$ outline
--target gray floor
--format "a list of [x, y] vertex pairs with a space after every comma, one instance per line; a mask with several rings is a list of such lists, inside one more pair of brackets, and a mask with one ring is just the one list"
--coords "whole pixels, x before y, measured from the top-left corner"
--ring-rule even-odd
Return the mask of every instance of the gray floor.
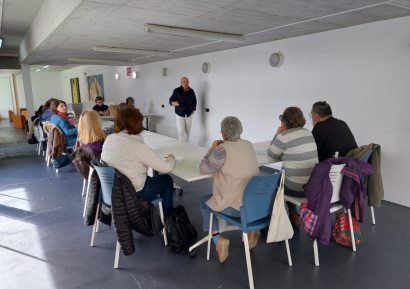
[[18, 144], [27, 143], [26, 135], [24, 129], [18, 129], [14, 128], [13, 123], [9, 122], [9, 120], [7, 119], [1, 119], [0, 122], [0, 148]]
[[[0, 288], [136, 288], [140, 289], [229, 288], [248, 288], [245, 258], [240, 233], [232, 232], [225, 234], [231, 241], [230, 255], [225, 264], [219, 264], [213, 247], [210, 262], [205, 260], [206, 246], [199, 248], [197, 258], [191, 259], [187, 256], [174, 254], [164, 247], [161, 236], [149, 237], [133, 234], [137, 252], [127, 257], [121, 255], [119, 271], [112, 268], [115, 248], [115, 233], [103, 225], [101, 232], [97, 234], [96, 247], [90, 248], [91, 227], [84, 227], [82, 217], [83, 200], [81, 196], [82, 180], [72, 165], [62, 169], [57, 175], [52, 167], [45, 167], [45, 161], [33, 152], [29, 155], [0, 158], [0, 266], [2, 270]], [[377, 226], [371, 226], [369, 218], [362, 226], [363, 242], [355, 253], [334, 243], [327, 246], [319, 246], [321, 266], [317, 268], [313, 264], [312, 245], [301, 228], [290, 242], [294, 266], [288, 267], [284, 243], [266, 244], [263, 240], [251, 253], [256, 289], [277, 288], [410, 288], [409, 268], [410, 252], [407, 248], [410, 240], [410, 209], [384, 201], [381, 208], [376, 210]], [[182, 197], [175, 196], [175, 203], [183, 204], [187, 209], [193, 223], [199, 231], [201, 220], [198, 203], [201, 196], [211, 191], [211, 180], [189, 183], [175, 179], [185, 189]]]

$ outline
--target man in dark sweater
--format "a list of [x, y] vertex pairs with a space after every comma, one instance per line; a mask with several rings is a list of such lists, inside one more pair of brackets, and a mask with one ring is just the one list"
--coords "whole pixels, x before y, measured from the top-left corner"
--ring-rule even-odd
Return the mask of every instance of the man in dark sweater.
[[108, 106], [104, 104], [104, 100], [103, 97], [99, 96], [98, 95], [95, 99], [96, 104], [93, 108], [93, 110], [97, 111], [100, 115], [103, 115], [108, 114]]
[[192, 123], [192, 118], [197, 105], [197, 101], [195, 93], [193, 89], [189, 87], [189, 79], [186, 77], [182, 77], [180, 82], [181, 86], [177, 88], [175, 88], [169, 100], [170, 105], [174, 106], [175, 110], [176, 118], [178, 133], [178, 139], [184, 142], [188, 142], [189, 137]]
[[347, 124], [343, 121], [335, 118], [332, 115], [332, 111], [330, 105], [324, 101], [320, 101], [313, 104], [311, 112], [311, 115], [314, 127], [312, 131], [317, 147], [319, 162], [321, 162], [329, 158], [334, 156], [335, 152], [339, 152], [339, 156], [345, 156], [350, 149], [357, 148], [357, 144], [353, 135]]

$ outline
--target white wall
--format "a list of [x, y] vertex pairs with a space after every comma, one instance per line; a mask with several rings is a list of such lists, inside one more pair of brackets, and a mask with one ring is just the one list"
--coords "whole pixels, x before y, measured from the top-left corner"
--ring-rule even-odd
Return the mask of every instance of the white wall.
[[[69, 71], [70, 77], [86, 72], [103, 73], [107, 101], [121, 102], [127, 96], [135, 96], [137, 105], [145, 112], [158, 113], [163, 117], [157, 122], [157, 131], [176, 137], [174, 113], [168, 103], [168, 99], [173, 89], [178, 86], [180, 77], [184, 75], [189, 77], [191, 86], [196, 92], [199, 104], [194, 120], [191, 142], [206, 145], [219, 136], [219, 124], [223, 117], [230, 115], [238, 116], [244, 124], [244, 138], [254, 141], [270, 140], [279, 124], [278, 115], [288, 106], [295, 105], [301, 107], [307, 119], [312, 103], [319, 100], [326, 100], [332, 105], [334, 116], [347, 121], [360, 145], [374, 142], [382, 145], [382, 169], [386, 199], [410, 207], [410, 196], [408, 192], [410, 181], [399, 173], [410, 170], [410, 156], [406, 153], [410, 140], [410, 118], [407, 111], [410, 106], [410, 17], [405, 17], [279, 41], [185, 58], [138, 66], [140, 77], [137, 81], [126, 76], [124, 67], [110, 68], [80, 67]], [[285, 62], [281, 68], [271, 68], [268, 63], [269, 54], [281, 50], [285, 56]], [[208, 75], [200, 72], [203, 61], [211, 63], [211, 71]], [[113, 80], [115, 71], [120, 71], [123, 77], [118, 81]], [[161, 77], [162, 67], [168, 67], [169, 76]], [[64, 95], [71, 95], [69, 85], [64, 84]], [[204, 112], [205, 107], [211, 108], [209, 113]], [[313, 127], [308, 120], [307, 128]]]
[[48, 99], [53, 98], [61, 99], [71, 103], [71, 96], [67, 100], [63, 95], [61, 77], [60, 78], [61, 72], [53, 71], [44, 71], [34, 72], [32, 70], [31, 75], [32, 89], [34, 100], [34, 106], [36, 110], [40, 105], [45, 103]]
[[10, 82], [10, 76], [6, 75], [2, 76], [0, 76], [0, 115], [2, 119], [7, 118], [8, 118], [8, 111], [13, 109], [12, 94]]
[[[89, 97], [87, 80], [87, 76], [90, 76], [98, 74], [103, 74], [104, 96], [106, 102], [119, 103], [124, 101], [129, 96], [136, 98], [135, 86], [136, 82], [131, 80], [132, 78], [126, 76], [126, 67], [116, 67], [92, 65], [81, 66], [61, 72], [61, 80], [63, 93], [63, 97], [71, 102], [71, 92], [70, 79], [79, 77], [80, 94], [82, 103], [89, 101]], [[117, 71], [120, 75], [120, 80], [115, 80], [114, 75]]]
[[[61, 99], [67, 102], [71, 102], [71, 93], [67, 99], [63, 95], [63, 90], [61, 78], [61, 72], [57, 71], [30, 71], [31, 80], [34, 105], [34, 109], [37, 110], [39, 106], [44, 104], [48, 99], [53, 98]], [[17, 85], [20, 107], [25, 107], [26, 105], [24, 88], [22, 76], [21, 72], [16, 75]]]

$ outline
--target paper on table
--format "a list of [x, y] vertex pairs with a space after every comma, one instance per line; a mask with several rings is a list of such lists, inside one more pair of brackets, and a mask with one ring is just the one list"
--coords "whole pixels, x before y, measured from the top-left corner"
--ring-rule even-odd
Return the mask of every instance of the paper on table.
[[[180, 161], [184, 159], [184, 156], [178, 155], [173, 155], [175, 156], [175, 160]], [[164, 159], [168, 158], [166, 157], [168, 156], [163, 156]]]
[[283, 162], [274, 162], [276, 163], [267, 164], [264, 166], [268, 167], [278, 170], [282, 170], [282, 168]]

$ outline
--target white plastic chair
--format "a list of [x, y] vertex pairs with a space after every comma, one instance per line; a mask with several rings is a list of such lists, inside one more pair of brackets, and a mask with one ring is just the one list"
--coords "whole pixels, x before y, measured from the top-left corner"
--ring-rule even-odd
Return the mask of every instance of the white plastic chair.
[[[329, 175], [333, 188], [331, 202], [330, 213], [336, 212], [344, 208], [339, 202], [340, 200], [340, 190], [343, 178], [343, 174], [341, 174], [342, 169], [344, 168], [345, 164], [341, 164], [339, 165], [332, 165]], [[353, 226], [352, 221], [351, 210], [347, 209], [350, 231], [351, 231], [352, 245], [352, 250], [356, 252], [356, 246], [354, 236]], [[302, 203], [307, 199], [305, 198], [301, 198], [293, 197], [285, 195], [285, 200], [299, 207], [300, 207]], [[319, 267], [319, 256], [318, 251], [317, 240], [314, 240], [313, 245], [315, 265]]]

